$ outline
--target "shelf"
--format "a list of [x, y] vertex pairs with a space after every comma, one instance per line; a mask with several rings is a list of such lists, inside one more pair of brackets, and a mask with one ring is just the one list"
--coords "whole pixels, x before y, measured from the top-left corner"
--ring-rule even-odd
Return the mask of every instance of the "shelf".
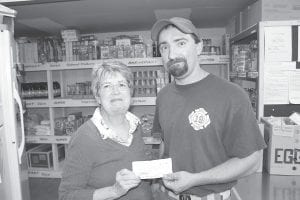
[[227, 55], [201, 55], [200, 54], [199, 59], [200, 64], [206, 64], [210, 65], [215, 64], [228, 64], [229, 62], [229, 56]]
[[156, 103], [156, 97], [133, 97], [132, 105], [136, 106], [141, 105], [155, 105]]
[[256, 24], [250, 27], [245, 30], [244, 29], [241, 33], [234, 35], [235, 36], [231, 37], [230, 42], [232, 44], [238, 43], [241, 44], [245, 43], [249, 43], [249, 41], [256, 39], [257, 39], [257, 37], [258, 25]]
[[28, 175], [29, 177], [40, 178], [61, 178], [62, 176], [62, 170], [63, 162], [65, 161], [61, 161], [60, 163], [59, 161], [59, 168], [58, 170], [54, 170], [53, 168], [48, 169], [42, 168], [29, 168], [28, 171]]
[[[162, 60], [159, 56], [154, 58], [135, 58], [117, 59], [95, 60], [80, 61], [58, 62], [52, 62], [41, 64], [43, 63], [25, 63], [24, 66], [24, 70], [27, 71], [32, 71], [61, 70], [84, 69], [90, 69], [97, 65], [107, 61], [120, 61], [127, 65], [131, 67], [136, 67], [157, 66], [161, 66], [163, 65]], [[229, 63], [229, 56], [227, 55], [200, 55], [199, 58], [200, 64], [225, 64]]]
[[256, 81], [258, 80], [258, 76], [259, 76], [258, 72], [230, 72], [230, 79], [239, 79], [251, 81]]
[[49, 169], [51, 170], [43, 170], [39, 169], [29, 168], [28, 171], [28, 175], [29, 177], [40, 178], [61, 178], [61, 175], [62, 171], [56, 171]]
[[32, 135], [28, 136], [25, 136], [25, 139], [26, 143], [43, 143], [50, 144], [48, 143], [63, 144], [68, 144], [70, 140], [71, 136], [61, 136], [45, 135], [41, 136]]
[[[42, 63], [28, 64], [24, 64], [24, 70], [28, 72], [35, 72], [42, 71], [46, 72], [48, 84], [49, 83], [53, 82], [52, 71], [67, 70], [91, 69], [95, 66], [107, 61], [120, 61], [131, 67], [149, 67], [146, 69], [155, 68], [161, 68], [163, 64], [162, 60], [159, 56], [158, 58], [144, 58], [122, 59], [98, 60], [79, 61], [63, 62], [55, 62], [40, 64]], [[26, 108], [51, 108], [49, 111], [50, 119], [52, 119], [52, 124], [55, 117], [55, 112], [54, 108], [89, 107], [97, 107], [97, 102], [92, 96], [65, 96], [62, 98], [26, 99], [24, 101], [26, 105]], [[63, 160], [61, 163], [57, 159], [53, 158], [53, 162], [56, 167], [48, 168], [28, 168], [28, 177], [45, 178], [61, 178]], [[71, 136], [67, 135], [62, 136], [50, 135], [44, 135], [40, 136], [34, 135], [25, 136], [25, 142], [29, 144], [31, 143], [42, 144], [67, 144], [70, 142]], [[200, 63], [206, 65], [229, 64], [229, 56], [211, 55], [201, 55], [199, 58]], [[154, 106], [156, 103], [156, 97], [132, 97], [132, 106]], [[160, 139], [149, 137], [144, 137], [144, 142], [150, 147], [153, 145], [158, 145], [161, 143]], [[154, 151], [150, 154], [152, 159], [158, 157], [158, 148], [155, 153]], [[65, 95], [65, 92], [61, 93]], [[61, 83], [64, 84], [63, 80]]]
[[[45, 99], [31, 99], [29, 100], [25, 100], [26, 106], [28, 108], [34, 108], [53, 107], [92, 107], [97, 106], [96, 100], [94, 99], [55, 99], [51, 100]], [[155, 105], [156, 97], [133, 97], [132, 100], [132, 105], [136, 106], [141, 105]]]
[[36, 108], [45, 107], [49, 107], [50, 103], [50, 100], [46, 99], [24, 99], [24, 101], [27, 109], [28, 108]]
[[51, 62], [43, 64], [41, 63], [26, 63], [24, 64], [25, 68], [24, 67], [25, 71], [35, 71], [56, 70], [63, 70], [82, 69], [91, 69], [96, 65], [102, 64], [103, 62], [116, 61], [120, 61], [127, 65], [131, 67], [136, 67], [157, 66], [161, 66], [162, 62], [161, 58], [128, 58], [126, 59], [116, 59], [96, 60], [79, 61], [59, 62]]

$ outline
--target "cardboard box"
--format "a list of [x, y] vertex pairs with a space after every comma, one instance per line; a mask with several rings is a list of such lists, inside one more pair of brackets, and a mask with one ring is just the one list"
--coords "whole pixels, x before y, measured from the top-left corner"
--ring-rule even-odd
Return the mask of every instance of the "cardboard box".
[[[27, 153], [28, 165], [29, 167], [40, 168], [45, 168], [49, 169], [53, 167], [53, 157], [52, 146], [48, 144], [42, 144], [32, 148], [25, 153]], [[64, 160], [65, 154], [64, 145], [58, 145], [58, 158], [60, 162], [63, 158]]]
[[300, 198], [300, 187], [299, 189], [300, 181], [299, 176], [293, 176], [273, 175], [267, 175], [269, 176], [264, 176], [262, 186], [262, 193], [265, 198], [265, 199], [276, 200], [299, 200]]
[[28, 163], [29, 167], [48, 168], [48, 169], [52, 167], [53, 165], [53, 157], [52, 152], [51, 145], [42, 144], [27, 151]]
[[101, 46], [100, 49], [100, 58], [103, 59], [107, 59], [111, 58], [110, 55], [110, 51], [109, 46]]
[[[263, 170], [263, 150], [260, 150], [260, 157], [261, 155], [260, 159], [259, 163], [260, 162], [258, 170], [255, 172], [262, 172]], [[262, 123], [257, 124], [259, 125], [259, 128], [262, 135], [264, 138], [264, 124]]]
[[120, 39], [116, 39], [115, 43], [117, 47], [118, 46], [122, 46], [131, 45], [131, 41], [130, 38], [122, 38]]
[[287, 175], [300, 175], [300, 125], [290, 125], [286, 123], [289, 118], [281, 117], [270, 117], [268, 118], [263, 118], [262, 120], [265, 124], [264, 134], [265, 138], [268, 148], [264, 150], [264, 166], [270, 174]]

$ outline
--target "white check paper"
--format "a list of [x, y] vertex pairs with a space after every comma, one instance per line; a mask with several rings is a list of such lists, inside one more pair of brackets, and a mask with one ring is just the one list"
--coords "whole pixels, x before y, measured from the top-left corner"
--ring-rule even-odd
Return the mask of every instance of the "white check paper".
[[172, 173], [172, 162], [171, 158], [166, 158], [168, 159], [162, 159], [147, 161], [138, 161], [132, 162], [132, 168], [134, 173], [142, 179], [151, 179], [160, 178], [164, 175], [167, 174]]

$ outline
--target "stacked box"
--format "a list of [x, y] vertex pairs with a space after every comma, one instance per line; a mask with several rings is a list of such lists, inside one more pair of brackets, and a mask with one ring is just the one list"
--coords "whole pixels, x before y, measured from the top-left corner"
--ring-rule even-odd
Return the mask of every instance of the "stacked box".
[[147, 54], [146, 53], [146, 48], [145, 44], [135, 44], [134, 46], [134, 50], [135, 54], [134, 52], [136, 58], [146, 58]]
[[134, 58], [135, 57], [134, 52], [134, 47], [131, 45], [127, 45], [123, 47], [123, 54], [124, 58]]
[[261, 120], [265, 123], [264, 135], [268, 148], [264, 150], [264, 166], [270, 174], [287, 175], [300, 175], [300, 125], [295, 125], [291, 124], [289, 118], [283, 117], [268, 117]]
[[121, 39], [116, 39], [115, 42], [116, 46], [124, 46], [131, 45], [131, 41], [130, 38], [119, 38]]
[[[48, 144], [41, 144], [27, 151], [28, 165], [29, 167], [38, 168], [45, 168], [49, 169], [53, 167], [53, 157], [52, 146]], [[58, 150], [58, 160], [60, 161], [64, 159], [65, 155], [64, 145], [59, 145], [57, 146]]]
[[117, 50], [117, 58], [121, 58], [119, 59], [124, 58], [124, 51], [123, 46], [119, 45], [120, 46], [116, 46]]
[[158, 76], [158, 71], [161, 71], [159, 70], [152, 69], [146, 68], [139, 68], [134, 70], [133, 73], [134, 79], [133, 84], [134, 92], [134, 96], [139, 97], [145, 97], [156, 96], [157, 92], [157, 81], [159, 77]]
[[118, 56], [117, 47], [115, 46], [109, 46], [109, 58], [118, 58]]
[[230, 46], [229, 43], [230, 38], [230, 34], [224, 34], [222, 37], [222, 55], [229, 55]]
[[80, 37], [80, 34], [78, 30], [73, 29], [69, 29], [67, 30], [63, 30], [61, 31], [61, 35], [65, 42], [66, 41], [78, 41]]
[[67, 97], [72, 98], [90, 98], [92, 96], [91, 83], [90, 81], [85, 81], [87, 82], [80, 82], [73, 84], [68, 84], [67, 87]]
[[55, 118], [54, 123], [54, 129], [55, 135], [63, 135], [67, 134], [65, 132], [65, 124], [67, 120], [67, 118], [65, 117], [58, 117], [60, 118]]
[[101, 59], [109, 59], [110, 57], [110, 50], [109, 46], [101, 46], [100, 49], [100, 55]]
[[72, 135], [84, 122], [90, 118], [91, 117], [84, 117], [82, 116], [82, 112], [75, 112], [77, 113], [72, 113], [70, 114], [66, 117], [61, 117], [55, 118], [55, 128], [54, 126], [55, 135]]
[[149, 46], [149, 52], [147, 55], [147, 47], [145, 44], [141, 43], [140, 44], [128, 45], [101, 45], [100, 48], [100, 58], [103, 59], [125, 58], [141, 58], [152, 57], [152, 50]]

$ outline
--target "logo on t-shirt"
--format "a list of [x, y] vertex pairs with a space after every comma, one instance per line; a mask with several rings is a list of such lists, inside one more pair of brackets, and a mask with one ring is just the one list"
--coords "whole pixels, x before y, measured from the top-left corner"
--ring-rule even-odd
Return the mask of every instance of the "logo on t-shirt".
[[189, 122], [194, 129], [194, 130], [198, 131], [198, 130], [206, 128], [210, 123], [211, 122], [208, 114], [205, 110], [204, 108], [198, 108], [190, 113], [188, 119], [189, 117]]

